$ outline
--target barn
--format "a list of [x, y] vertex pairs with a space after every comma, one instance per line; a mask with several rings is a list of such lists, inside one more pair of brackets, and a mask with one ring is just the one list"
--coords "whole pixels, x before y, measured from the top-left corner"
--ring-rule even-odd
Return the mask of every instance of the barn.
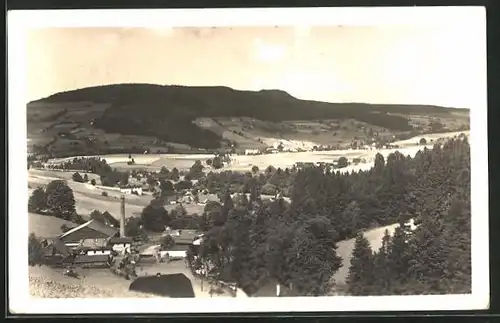
[[69, 247], [76, 247], [80, 245], [82, 240], [91, 239], [108, 239], [112, 237], [116, 237], [119, 233], [117, 229], [107, 226], [99, 221], [91, 220], [66, 232], [58, 236], [59, 240]]

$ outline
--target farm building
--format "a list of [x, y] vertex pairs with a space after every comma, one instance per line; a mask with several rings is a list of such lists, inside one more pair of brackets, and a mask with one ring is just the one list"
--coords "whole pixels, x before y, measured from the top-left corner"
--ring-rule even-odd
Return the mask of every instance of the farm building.
[[120, 188], [120, 192], [124, 194], [132, 194], [143, 195], [143, 190], [142, 186], [125, 186], [127, 187], [122, 187]]
[[116, 251], [117, 252], [122, 252], [126, 249], [130, 249], [133, 241], [133, 239], [129, 238], [113, 237], [108, 240], [108, 245], [111, 246], [112, 250]]
[[297, 296], [295, 292], [291, 289], [273, 280], [270, 280], [260, 288], [256, 292], [251, 295], [251, 297], [286, 297]]
[[178, 298], [190, 298], [195, 297], [195, 295], [191, 281], [184, 274], [178, 273], [177, 274], [149, 276], [138, 278], [131, 283], [129, 290], [139, 292], [158, 295], [163, 297]]
[[256, 155], [260, 154], [260, 150], [258, 149], [245, 149], [245, 155]]
[[114, 237], [118, 235], [119, 231], [114, 228], [105, 225], [98, 221], [91, 220], [66, 232], [58, 236], [59, 240], [69, 247], [75, 247], [80, 246], [82, 240], [89, 239], [108, 239]]

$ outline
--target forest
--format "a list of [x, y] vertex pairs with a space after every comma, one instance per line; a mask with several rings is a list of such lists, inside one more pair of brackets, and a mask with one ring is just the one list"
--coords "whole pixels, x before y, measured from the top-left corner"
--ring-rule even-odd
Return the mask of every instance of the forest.
[[[430, 294], [470, 293], [471, 283], [470, 220], [470, 146], [464, 136], [419, 152], [413, 159], [397, 152], [388, 156], [386, 161], [379, 153], [372, 170], [356, 173], [342, 174], [317, 167], [299, 170], [294, 178], [290, 204], [281, 199], [268, 203], [259, 203], [259, 194], [251, 194], [249, 199], [244, 195], [234, 202], [227, 191], [220, 204], [214, 204], [204, 212], [206, 236], [197, 266], [210, 263], [214, 275], [226, 280], [235, 281], [247, 292], [252, 293], [270, 279], [291, 287], [299, 295], [327, 295], [336, 287], [331, 276], [341, 267], [341, 259], [336, 254], [336, 243], [347, 238], [357, 237], [347, 281], [348, 295]], [[381, 249], [372, 251], [367, 241], [360, 232], [369, 228], [400, 222], [402, 225], [392, 237], [385, 235]], [[413, 218], [418, 226], [413, 231], [403, 224]]]

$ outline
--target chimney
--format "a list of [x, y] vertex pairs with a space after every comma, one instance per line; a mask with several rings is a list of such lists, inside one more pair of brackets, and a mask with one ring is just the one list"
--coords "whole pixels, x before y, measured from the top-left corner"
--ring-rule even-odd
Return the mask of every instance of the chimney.
[[120, 223], [120, 237], [125, 237], [125, 197], [123, 194], [121, 197], [121, 204]]

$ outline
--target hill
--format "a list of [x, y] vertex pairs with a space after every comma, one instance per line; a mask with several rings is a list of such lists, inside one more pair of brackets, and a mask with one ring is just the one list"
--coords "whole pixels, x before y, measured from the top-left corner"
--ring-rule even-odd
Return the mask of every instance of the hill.
[[[28, 104], [28, 131], [37, 129], [35, 137], [45, 139], [44, 145], [53, 144], [56, 137], [59, 146], [80, 146], [80, 150], [86, 150], [93, 145], [92, 141], [72, 143], [73, 137], [77, 132], [83, 137], [98, 137], [105, 134], [114, 134], [130, 137], [120, 139], [124, 142], [134, 142], [137, 149], [144, 147], [146, 142], [158, 149], [169, 143], [183, 144], [193, 148], [211, 149], [240, 143], [248, 148], [265, 144], [261, 137], [271, 133], [286, 138], [302, 131], [293, 123], [297, 121], [336, 120], [336, 125], [327, 124], [329, 131], [342, 128], [341, 122], [351, 120], [363, 125], [394, 132], [408, 132], [414, 130], [415, 126], [411, 121], [415, 116], [437, 116], [441, 118], [453, 118], [458, 109], [453, 109], [435, 106], [411, 105], [391, 105], [356, 103], [334, 103], [300, 100], [283, 91], [278, 90], [244, 91], [235, 90], [227, 87], [204, 87], [166, 86], [147, 84], [116, 84], [81, 89], [59, 93]], [[228, 129], [226, 122], [228, 118], [236, 118], [238, 122], [249, 121], [246, 129]], [[266, 131], [260, 136], [246, 133], [245, 131], [256, 127], [254, 122], [260, 122], [259, 128]], [[200, 124], [199, 119], [208, 119], [219, 127], [205, 127]], [[305, 127], [314, 130], [319, 124], [311, 124]], [[310, 137], [310, 131], [301, 137]], [[113, 153], [108, 146], [107, 153]]]

